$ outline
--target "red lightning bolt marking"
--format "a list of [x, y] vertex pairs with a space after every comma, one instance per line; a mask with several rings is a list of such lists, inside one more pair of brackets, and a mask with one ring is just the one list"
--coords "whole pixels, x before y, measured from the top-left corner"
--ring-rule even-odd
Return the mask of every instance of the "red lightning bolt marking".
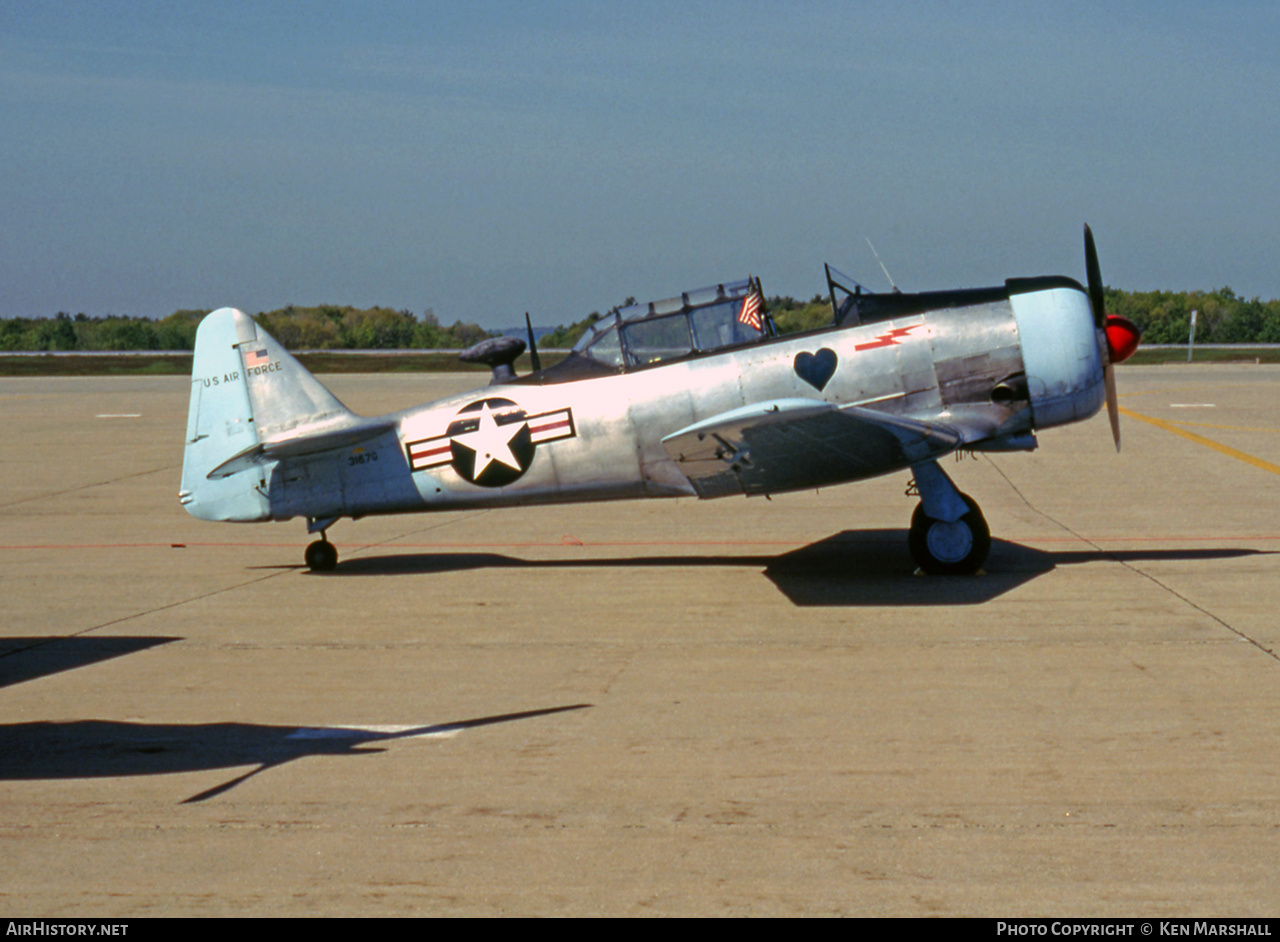
[[915, 324], [904, 328], [895, 328], [884, 334], [878, 335], [874, 341], [856, 345], [854, 351], [859, 351], [895, 345], [899, 343], [899, 338], [904, 337], [911, 331], [917, 328], [921, 324]]

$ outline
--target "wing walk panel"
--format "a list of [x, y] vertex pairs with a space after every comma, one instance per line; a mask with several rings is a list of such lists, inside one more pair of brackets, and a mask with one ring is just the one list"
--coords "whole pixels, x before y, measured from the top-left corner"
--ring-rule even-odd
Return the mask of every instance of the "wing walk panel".
[[663, 438], [663, 446], [701, 498], [789, 491], [868, 478], [937, 457], [955, 449], [961, 442], [961, 434], [948, 426], [898, 417], [860, 407], [841, 407], [813, 400], [789, 399], [758, 404], [726, 412]]

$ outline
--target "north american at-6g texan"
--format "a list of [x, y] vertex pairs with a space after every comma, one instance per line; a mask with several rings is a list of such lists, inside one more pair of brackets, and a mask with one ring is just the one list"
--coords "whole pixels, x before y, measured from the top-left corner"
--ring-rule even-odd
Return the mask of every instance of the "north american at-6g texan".
[[614, 311], [591, 326], [564, 360], [543, 370], [533, 349], [533, 373], [517, 377], [511, 365], [526, 345], [513, 337], [485, 341], [462, 355], [494, 370], [488, 387], [375, 418], [355, 416], [249, 316], [228, 307], [212, 312], [201, 322], [196, 341], [180, 500], [188, 512], [201, 519], [246, 522], [306, 518], [309, 532], [321, 535], [304, 553], [311, 570], [333, 570], [338, 554], [324, 534], [339, 518], [394, 513], [653, 497], [761, 495], [824, 487], [909, 469], [920, 497], [907, 536], [913, 558], [928, 573], [957, 574], [978, 571], [990, 549], [989, 528], [976, 502], [956, 488], [937, 460], [954, 451], [1034, 450], [1037, 430], [1091, 418], [1106, 402], [1118, 448], [1119, 433], [1113, 365], [1131, 355], [1140, 337], [1132, 323], [1106, 313], [1094, 239], [1085, 226], [1087, 288], [1066, 277], [1010, 279], [1003, 286], [910, 294], [870, 292], [827, 268], [833, 324], [803, 333], [779, 335], [764, 309], [759, 281], [750, 278]]

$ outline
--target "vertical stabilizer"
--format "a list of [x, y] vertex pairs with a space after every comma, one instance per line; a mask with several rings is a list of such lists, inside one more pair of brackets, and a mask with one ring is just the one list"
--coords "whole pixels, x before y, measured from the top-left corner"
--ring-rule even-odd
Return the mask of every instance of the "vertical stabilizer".
[[200, 324], [196, 338], [180, 500], [191, 515], [204, 519], [247, 522], [270, 519], [270, 508], [266, 493], [267, 461], [247, 460], [235, 464], [237, 470], [209, 476], [233, 459], [262, 453], [262, 444], [305, 431], [329, 429], [354, 422], [356, 418], [293, 357], [243, 312], [228, 307], [210, 313]]
[[284, 347], [240, 311], [232, 311], [237, 323], [238, 350], [244, 366], [244, 375], [257, 434], [261, 442], [281, 439], [304, 429], [312, 431], [350, 423], [354, 418], [341, 402], [299, 363]]

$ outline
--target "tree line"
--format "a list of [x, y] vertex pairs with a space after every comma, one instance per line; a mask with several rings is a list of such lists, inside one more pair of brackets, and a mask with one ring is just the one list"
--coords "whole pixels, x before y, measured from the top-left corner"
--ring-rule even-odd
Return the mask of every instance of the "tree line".
[[[419, 316], [410, 311], [378, 307], [364, 309], [333, 305], [307, 307], [291, 306], [255, 315], [255, 320], [288, 349], [414, 349], [465, 348], [491, 335], [489, 331], [473, 323], [456, 322], [451, 326], [442, 326], [430, 308]], [[0, 351], [110, 351], [193, 350], [197, 326], [208, 310], [180, 310], [160, 319], [113, 315], [97, 317], [61, 312], [51, 318], [12, 318], [0, 320]]]
[[[326, 305], [307, 307], [291, 306], [257, 314], [255, 319], [287, 349], [463, 349], [492, 334], [474, 323], [459, 321], [448, 327], [441, 324], [429, 308], [421, 316], [407, 310]], [[1196, 342], [1237, 344], [1280, 343], [1280, 300], [1244, 299], [1227, 287], [1209, 292], [1133, 292], [1106, 287], [1107, 312], [1127, 317], [1142, 330], [1144, 344], [1187, 343], [1191, 310], [1198, 310]], [[52, 318], [0, 318], [0, 351], [56, 351], [193, 350], [197, 326], [206, 310], [179, 310], [161, 319], [113, 315], [93, 317], [62, 312]], [[832, 318], [830, 300], [819, 294], [807, 301], [776, 295], [766, 300], [766, 308], [783, 334], [829, 325]], [[538, 346], [549, 349], [570, 347], [601, 314], [594, 311], [579, 321], [558, 327], [542, 336]], [[630, 297], [620, 307], [635, 303]]]
[[1141, 328], [1145, 344], [1186, 344], [1188, 340], [1191, 311], [1198, 310], [1195, 343], [1251, 344], [1280, 343], [1280, 300], [1263, 301], [1256, 297], [1248, 300], [1235, 294], [1229, 286], [1210, 292], [1173, 292], [1167, 291], [1131, 292], [1105, 288], [1105, 302], [1108, 313], [1126, 317]]

